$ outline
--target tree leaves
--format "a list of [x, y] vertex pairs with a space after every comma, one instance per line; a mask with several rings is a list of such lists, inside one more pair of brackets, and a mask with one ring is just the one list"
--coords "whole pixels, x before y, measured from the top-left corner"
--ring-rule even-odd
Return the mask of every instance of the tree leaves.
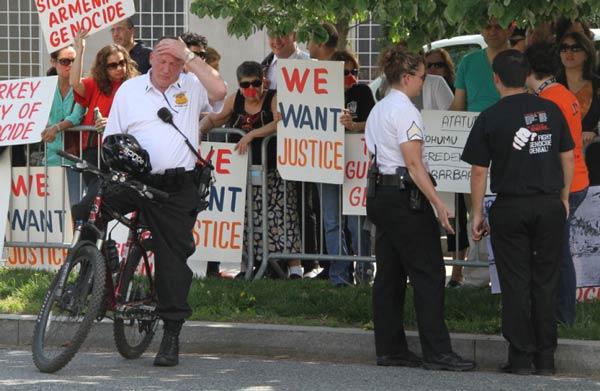
[[411, 0], [226, 0], [192, 0], [190, 11], [200, 17], [229, 18], [228, 33], [236, 37], [247, 37], [256, 31], [266, 28], [275, 35], [284, 35], [296, 30], [298, 40], [306, 42], [314, 37], [318, 42], [327, 38], [320, 24], [327, 21], [340, 25], [369, 18], [381, 24], [385, 33], [384, 42], [389, 45], [401, 41], [406, 41], [409, 47], [416, 48], [431, 41], [456, 35], [477, 33], [493, 15], [500, 24], [506, 26], [515, 20], [520, 27], [531, 26], [561, 16], [591, 20], [596, 24], [600, 19], [600, 0]]

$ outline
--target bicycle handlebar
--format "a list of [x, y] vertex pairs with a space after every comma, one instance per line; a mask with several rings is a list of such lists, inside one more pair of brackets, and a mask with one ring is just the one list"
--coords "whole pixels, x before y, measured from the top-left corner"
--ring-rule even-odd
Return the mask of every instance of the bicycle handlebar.
[[144, 197], [150, 199], [165, 200], [169, 198], [169, 194], [161, 190], [149, 186], [139, 181], [130, 179], [127, 178], [126, 174], [116, 171], [112, 171], [109, 173], [105, 173], [101, 171], [95, 166], [83, 160], [78, 157], [64, 151], [59, 150], [55, 152], [60, 156], [68, 160], [75, 162], [75, 166], [77, 170], [90, 172], [102, 178], [107, 182], [130, 188], [134, 190]]

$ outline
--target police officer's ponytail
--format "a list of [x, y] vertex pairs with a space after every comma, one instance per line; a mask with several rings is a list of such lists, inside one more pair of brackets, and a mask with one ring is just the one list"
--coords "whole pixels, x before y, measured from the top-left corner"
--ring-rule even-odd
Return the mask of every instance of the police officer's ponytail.
[[380, 62], [380, 68], [385, 75], [390, 85], [395, 84], [401, 80], [402, 75], [408, 73], [413, 74], [418, 71], [419, 65], [424, 64], [424, 59], [422, 55], [413, 53], [408, 50], [405, 45], [399, 44], [387, 50], [382, 56]]

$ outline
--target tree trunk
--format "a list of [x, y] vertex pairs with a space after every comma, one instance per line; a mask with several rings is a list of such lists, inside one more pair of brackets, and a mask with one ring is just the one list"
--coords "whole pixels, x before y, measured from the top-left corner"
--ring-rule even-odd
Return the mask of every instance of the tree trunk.
[[339, 37], [337, 48], [341, 50], [343, 50], [347, 48], [347, 42], [349, 27], [349, 23], [350, 21], [346, 19], [341, 19], [336, 21], [335, 26], [337, 30]]

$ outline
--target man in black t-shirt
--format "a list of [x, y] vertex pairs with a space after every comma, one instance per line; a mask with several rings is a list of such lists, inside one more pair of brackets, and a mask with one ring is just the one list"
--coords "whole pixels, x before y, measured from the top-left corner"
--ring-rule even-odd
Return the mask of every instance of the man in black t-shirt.
[[461, 159], [471, 164], [471, 193], [473, 201], [473, 238], [478, 241], [486, 231], [482, 208], [486, 186], [488, 167], [491, 163], [491, 192], [499, 194], [490, 211], [491, 239], [502, 292], [502, 331], [509, 344], [508, 362], [502, 369], [507, 372], [529, 374], [533, 363], [537, 374], [554, 374], [554, 353], [557, 342], [555, 314], [559, 266], [562, 247], [562, 233], [568, 209], [568, 194], [573, 171], [573, 143], [568, 126], [559, 108], [553, 102], [525, 93], [523, 87], [530, 68], [523, 54], [515, 50], [507, 50], [497, 55], [493, 62], [494, 81], [502, 99], [479, 115], [471, 131]]

